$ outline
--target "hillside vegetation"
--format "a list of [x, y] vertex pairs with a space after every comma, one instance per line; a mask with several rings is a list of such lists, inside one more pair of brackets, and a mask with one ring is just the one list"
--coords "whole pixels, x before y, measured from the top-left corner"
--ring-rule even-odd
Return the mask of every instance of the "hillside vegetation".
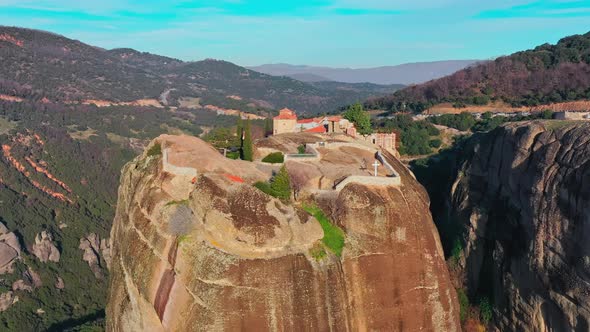
[[228, 62], [208, 59], [203, 61], [189, 62], [128, 49], [106, 50], [58, 35], [42, 31], [0, 26], [0, 94], [36, 100], [48, 100], [52, 102], [78, 102], [89, 100], [116, 102], [130, 102], [147, 99], [166, 106], [178, 106], [182, 97], [201, 98], [201, 104], [250, 111], [270, 110], [288, 107], [303, 113], [320, 113], [337, 111], [341, 107], [354, 102], [363, 100], [373, 95], [394, 92], [395, 88], [378, 91], [378, 87], [350, 89], [327, 86], [316, 86], [286, 77], [276, 77], [256, 72]]
[[[216, 115], [210, 112], [195, 110], [170, 111], [146, 107], [109, 107], [99, 108], [95, 106], [47, 104], [25, 100], [19, 103], [0, 101], [0, 119], [13, 125], [0, 139], [3, 151], [0, 157], [0, 222], [16, 235], [22, 247], [21, 258], [16, 261], [13, 272], [1, 274], [0, 294], [14, 293], [20, 299], [0, 314], [0, 330], [33, 331], [55, 330], [62, 331], [84, 324], [99, 327], [103, 324], [108, 279], [107, 258], [102, 251], [96, 251], [98, 265], [92, 267], [82, 259], [86, 254], [79, 247], [82, 239], [96, 233], [100, 240], [107, 239], [115, 211], [117, 189], [121, 167], [144, 149], [149, 140], [163, 133], [182, 133], [193, 135], [201, 133], [201, 127], [230, 126], [235, 123], [235, 117]], [[60, 261], [41, 263], [31, 248], [35, 243], [35, 237], [43, 231], [49, 232], [61, 256]], [[14, 290], [14, 283], [24, 279], [25, 285], [33, 285], [29, 269], [40, 276], [41, 284], [30, 290]], [[56, 287], [56, 278], [62, 278], [64, 286], [63, 290]], [[43, 314], [36, 314], [37, 309], [43, 310]]]
[[401, 90], [389, 96], [369, 99], [365, 105], [370, 108], [385, 109], [393, 112], [404, 111], [421, 112], [436, 104], [445, 103], [452, 103], [454, 107], [461, 108], [467, 105], [486, 105], [493, 102], [503, 102], [511, 107], [531, 106], [577, 100], [590, 99], [590, 32], [583, 35], [575, 35], [561, 39], [556, 45], [544, 44], [533, 49], [498, 58], [495, 60], [464, 69], [449, 76]]

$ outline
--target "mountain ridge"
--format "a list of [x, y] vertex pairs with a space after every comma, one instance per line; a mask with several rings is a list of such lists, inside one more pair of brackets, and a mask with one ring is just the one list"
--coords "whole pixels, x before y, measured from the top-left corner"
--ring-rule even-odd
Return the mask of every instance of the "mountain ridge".
[[[107, 50], [53, 33], [37, 30], [0, 26], [0, 94], [38, 100], [45, 98], [53, 102], [66, 103], [82, 103], [89, 100], [117, 103], [149, 99], [156, 100], [167, 91], [167, 106], [179, 107], [181, 98], [200, 98], [202, 104], [250, 112], [274, 110], [285, 107], [292, 108], [301, 113], [316, 114], [336, 111], [350, 103], [361, 101], [372, 95], [370, 91], [347, 91], [320, 89], [312, 85], [286, 77], [277, 77], [259, 73], [226, 61], [209, 59], [187, 62], [172, 58], [125, 48]], [[238, 95], [240, 99], [229, 97]]]
[[491, 105], [500, 109], [514, 107], [530, 107], [577, 100], [590, 99], [590, 31], [588, 33], [564, 37], [555, 44], [544, 44], [532, 49], [519, 52], [467, 68], [448, 76], [404, 89], [388, 96], [369, 99], [365, 104], [369, 107], [403, 112], [408, 111], [419, 112], [447, 102], [459, 111], [470, 105], [484, 106]]
[[384, 85], [395, 84], [400, 84], [407, 85], [420, 83], [451, 74], [466, 67], [482, 61], [483, 60], [444, 60], [442, 61], [420, 62], [407, 63], [391, 66], [383, 66], [364, 68], [343, 68], [319, 66], [295, 65], [283, 63], [271, 64], [265, 64], [257, 66], [251, 66], [246, 68], [272, 75], [292, 77], [294, 75], [310, 74], [315, 76], [324, 77], [329, 80], [347, 83], [371, 83]]

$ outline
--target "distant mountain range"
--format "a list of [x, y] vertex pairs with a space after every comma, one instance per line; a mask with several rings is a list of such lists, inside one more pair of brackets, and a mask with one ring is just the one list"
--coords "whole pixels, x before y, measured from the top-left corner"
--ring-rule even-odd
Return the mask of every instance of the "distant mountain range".
[[248, 67], [249, 69], [270, 75], [279, 76], [287, 76], [305, 82], [334, 81], [348, 83], [369, 83], [385, 85], [396, 84], [408, 85], [422, 83], [434, 79], [449, 75], [457, 71], [479, 62], [483, 62], [480, 60], [450, 60], [448, 61], [424, 62], [401, 64], [402, 65], [355, 69], [349, 68], [342, 68], [320, 67], [301, 65], [279, 64], [265, 64], [260, 66]]

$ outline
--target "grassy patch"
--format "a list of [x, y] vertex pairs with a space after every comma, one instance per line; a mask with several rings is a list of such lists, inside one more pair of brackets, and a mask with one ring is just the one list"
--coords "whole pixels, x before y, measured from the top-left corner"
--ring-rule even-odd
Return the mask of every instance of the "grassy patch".
[[453, 248], [451, 254], [452, 260], [454, 264], [458, 264], [463, 250], [463, 246], [461, 240], [457, 238], [454, 243]]
[[148, 150], [147, 155], [148, 157], [160, 155], [162, 154], [161, 145], [158, 143], [156, 143]]
[[177, 237], [177, 244], [179, 244], [179, 245], [184, 242], [188, 240], [190, 237], [190, 235], [186, 234], [187, 235], [182, 235]]
[[94, 136], [98, 136], [96, 129], [88, 128], [84, 130], [79, 130], [71, 132], [69, 132], [69, 134], [72, 139], [79, 140], [88, 140], [92, 137]]
[[239, 152], [227, 152], [226, 155], [227, 158], [235, 160], [239, 159], [240, 155]]
[[9, 133], [12, 129], [16, 128], [17, 124], [17, 122], [8, 120], [3, 117], [0, 117], [0, 134], [5, 134]]
[[180, 205], [188, 205], [188, 199], [184, 199], [186, 200], [174, 200], [169, 202], [165, 204], [165, 206]]
[[544, 121], [544, 124], [548, 131], [549, 130], [555, 130], [574, 124], [579, 123], [579, 121], [571, 120], [550, 120], [548, 121]]
[[125, 137], [112, 133], [108, 132], [110, 133], [106, 133], [106, 135], [109, 140], [110, 141], [116, 144], [122, 145], [127, 143], [127, 139]]
[[303, 209], [307, 212], [314, 216], [320, 223], [324, 232], [324, 236], [322, 241], [327, 248], [339, 257], [341, 256], [342, 250], [344, 246], [344, 232], [338, 227], [331, 222], [320, 208], [316, 206], [304, 206]]
[[320, 261], [326, 257], [327, 257], [327, 253], [326, 252], [323, 244], [321, 243], [316, 243], [310, 250], [310, 254], [316, 261]]
[[460, 318], [461, 322], [465, 322], [468, 316], [469, 310], [469, 300], [464, 290], [462, 289], [458, 289], [457, 292], [459, 302], [460, 306]]
[[479, 308], [480, 306], [480, 314], [482, 322], [487, 325], [491, 320], [493, 315], [493, 311], [492, 306], [490, 302], [487, 297], [483, 297], [480, 301]]

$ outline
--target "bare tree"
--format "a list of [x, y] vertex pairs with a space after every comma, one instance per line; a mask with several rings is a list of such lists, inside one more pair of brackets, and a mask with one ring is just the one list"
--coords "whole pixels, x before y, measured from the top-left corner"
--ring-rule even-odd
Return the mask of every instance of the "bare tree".
[[292, 188], [295, 200], [299, 200], [298, 199], [299, 194], [309, 180], [310, 179], [308, 174], [303, 167], [299, 167], [296, 165], [291, 164], [288, 168], [289, 177], [290, 177], [291, 188]]

